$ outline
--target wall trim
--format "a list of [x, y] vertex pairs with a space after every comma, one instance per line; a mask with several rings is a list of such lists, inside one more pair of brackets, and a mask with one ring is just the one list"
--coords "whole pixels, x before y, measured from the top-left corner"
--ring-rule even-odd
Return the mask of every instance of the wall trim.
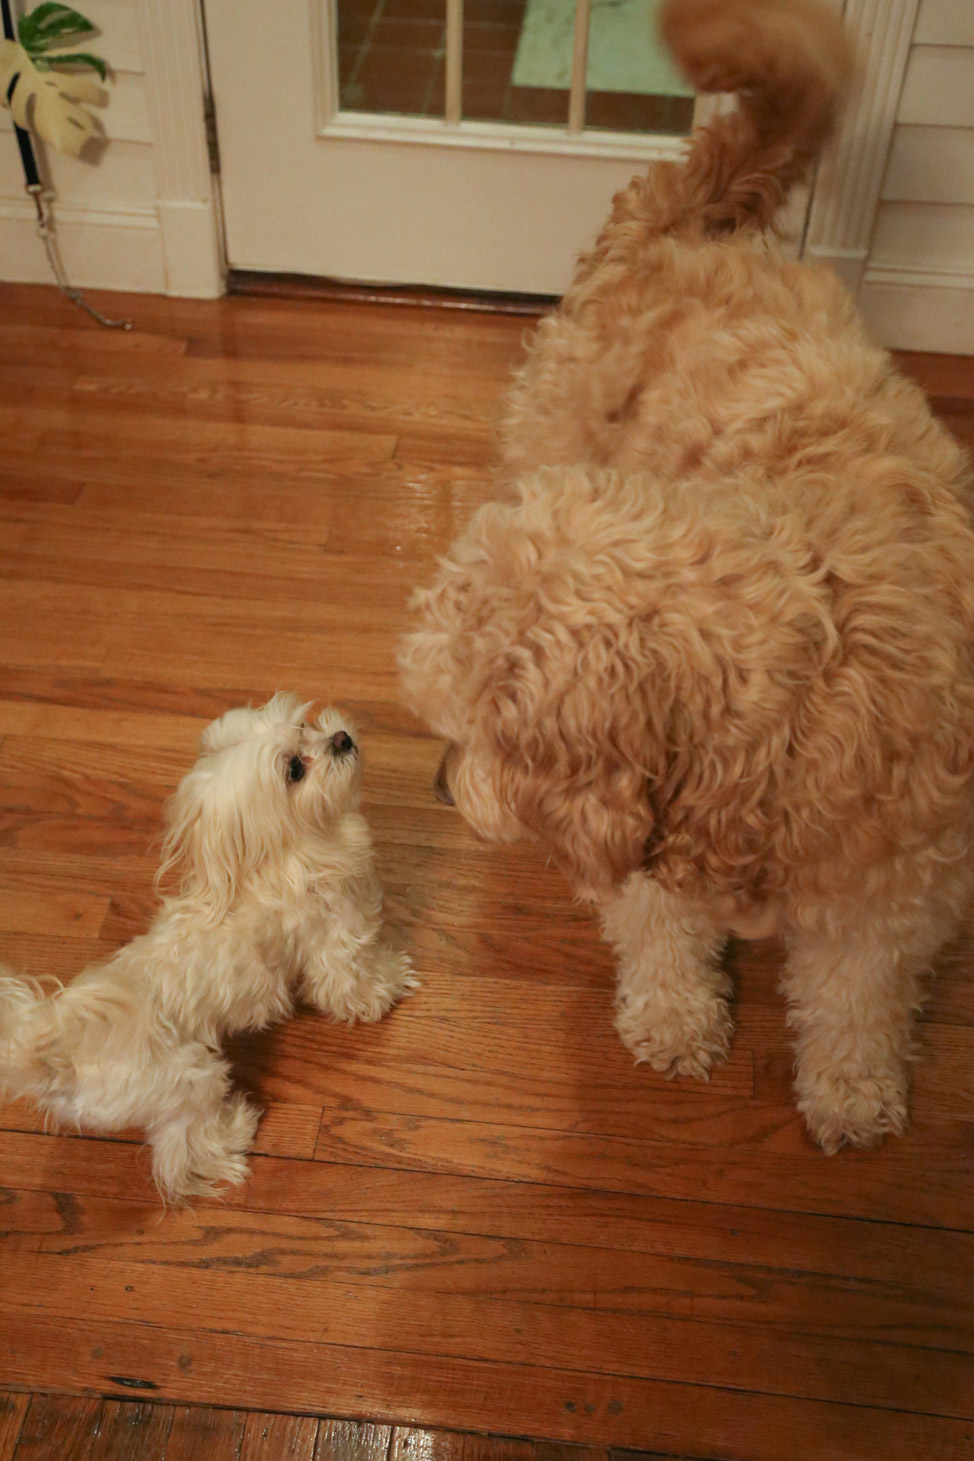
[[974, 271], [942, 271], [893, 266], [876, 266], [866, 270], [859, 293], [859, 306], [871, 335], [880, 344], [888, 348], [974, 355]]
[[165, 293], [213, 298], [225, 292], [225, 277], [219, 207], [210, 168], [204, 113], [204, 98], [207, 88], [201, 0], [136, 0], [137, 23], [145, 66], [147, 108], [152, 132], [160, 231], [165, 268]]
[[[80, 288], [111, 288], [125, 292], [166, 293], [166, 272], [159, 217], [155, 209], [135, 210], [109, 210], [57, 204], [54, 211], [56, 243], [70, 284]], [[0, 197], [0, 278], [12, 281], [53, 285], [54, 281], [43, 244], [37, 232], [35, 208], [28, 198]]]
[[868, 64], [847, 103], [836, 134], [819, 167], [806, 238], [805, 256], [831, 265], [853, 294], [857, 294], [866, 272], [873, 229], [920, 0], [848, 0], [844, 8], [845, 23], [859, 56], [868, 57]]

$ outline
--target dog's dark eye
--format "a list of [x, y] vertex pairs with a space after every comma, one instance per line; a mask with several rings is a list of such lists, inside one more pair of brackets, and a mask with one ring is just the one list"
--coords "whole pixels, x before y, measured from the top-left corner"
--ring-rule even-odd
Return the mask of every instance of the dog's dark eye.
[[305, 775], [305, 766], [300, 756], [294, 755], [289, 760], [287, 768], [287, 778], [289, 782], [294, 783], [301, 781]]

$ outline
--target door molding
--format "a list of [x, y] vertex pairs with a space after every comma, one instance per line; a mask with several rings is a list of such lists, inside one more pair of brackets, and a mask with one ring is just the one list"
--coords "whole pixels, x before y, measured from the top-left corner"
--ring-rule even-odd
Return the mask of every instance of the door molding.
[[157, 185], [157, 202], [167, 295], [215, 298], [223, 293], [225, 274], [219, 201], [211, 172], [204, 113], [204, 98], [208, 92], [202, 0], [136, 0], [137, 23], [145, 68], [147, 105], [153, 141], [153, 156]]
[[848, 0], [844, 8], [845, 23], [858, 55], [865, 63], [845, 109], [837, 131], [819, 167], [806, 236], [804, 256], [830, 264], [854, 296], [858, 293], [866, 271], [874, 225], [920, 0]]

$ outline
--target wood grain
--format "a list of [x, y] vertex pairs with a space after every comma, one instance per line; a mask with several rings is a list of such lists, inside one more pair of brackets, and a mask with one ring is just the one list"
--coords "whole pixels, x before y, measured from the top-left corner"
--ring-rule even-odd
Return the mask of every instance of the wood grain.
[[120, 1401], [108, 1399], [103, 1402], [91, 1428], [93, 1433], [86, 1461], [161, 1461], [168, 1453], [168, 1446], [173, 1427], [173, 1407], [153, 1405], [142, 1401]]
[[34, 1394], [30, 1399], [13, 1455], [16, 1461], [49, 1461], [53, 1457], [64, 1457], [74, 1461], [88, 1461], [94, 1439], [96, 1418], [100, 1415], [101, 1403], [97, 1398], [66, 1395], [50, 1395]]
[[[633, 1065], [613, 1030], [613, 969], [596, 924], [535, 847], [485, 848], [430, 793], [440, 748], [399, 704], [395, 655], [411, 591], [489, 493], [500, 399], [521, 356], [524, 319], [325, 300], [103, 298], [137, 319], [128, 334], [90, 326], [53, 290], [0, 285], [4, 330], [0, 393], [0, 961], [64, 979], [147, 927], [163, 801], [193, 759], [201, 729], [225, 709], [285, 688], [351, 711], [365, 752], [365, 793], [393, 936], [413, 951], [423, 988], [379, 1026], [347, 1029], [304, 1009], [278, 1028], [231, 1044], [236, 1077], [265, 1111], [245, 1185], [182, 1211], [161, 1210], [140, 1133], [53, 1133], [26, 1103], [0, 1105], [0, 1440], [0, 1461], [77, 1456], [80, 1461], [279, 1461], [620, 1461], [621, 1451], [712, 1461], [962, 1461], [974, 1454], [974, 947], [971, 926], [941, 958], [921, 1024], [909, 1134], [877, 1151], [826, 1158], [807, 1142], [791, 1098], [791, 1050], [777, 986], [783, 950], [772, 942], [729, 949], [737, 1025], [732, 1054], [707, 1085], [667, 1081]], [[962, 439], [974, 442], [974, 369], [969, 361], [917, 355], [900, 362]]]
[[30, 1397], [26, 1394], [0, 1390], [0, 1461], [11, 1461], [17, 1445], [28, 1406]]

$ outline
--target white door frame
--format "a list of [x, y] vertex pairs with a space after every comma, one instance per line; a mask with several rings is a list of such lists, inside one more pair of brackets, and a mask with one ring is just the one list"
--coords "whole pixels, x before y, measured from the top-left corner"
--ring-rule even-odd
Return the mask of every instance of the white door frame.
[[820, 164], [805, 243], [805, 256], [830, 264], [855, 297], [858, 293], [866, 270], [877, 209], [920, 0], [848, 0], [843, 9], [846, 26], [859, 55], [868, 60], [842, 115], [839, 128]]
[[167, 295], [216, 298], [225, 292], [225, 268], [218, 194], [211, 171], [204, 110], [208, 87], [201, 0], [135, 0], [140, 42], [144, 62], [147, 105], [152, 135], [158, 209]]
[[[225, 274], [218, 194], [210, 170], [203, 102], [207, 89], [202, 0], [135, 0], [143, 46], [158, 188], [158, 205], [169, 293], [214, 297], [223, 293]], [[862, 282], [919, 0], [848, 0], [844, 7], [847, 27], [868, 63], [820, 169], [806, 233], [805, 253], [834, 267], [855, 295]], [[320, 129], [330, 135], [369, 135], [377, 140], [409, 140], [399, 124], [394, 129], [379, 118], [334, 118], [334, 77], [317, 73], [314, 84], [321, 103]], [[408, 133], [448, 145], [489, 144], [490, 124], [464, 123], [461, 129], [445, 129], [435, 120], [416, 119]], [[498, 146], [553, 149], [550, 128], [537, 140], [524, 128], [524, 135]], [[313, 26], [321, 35], [329, 0], [309, 0]], [[662, 139], [657, 155], [673, 154], [670, 139]], [[563, 150], [578, 153], [579, 142], [566, 140]]]

